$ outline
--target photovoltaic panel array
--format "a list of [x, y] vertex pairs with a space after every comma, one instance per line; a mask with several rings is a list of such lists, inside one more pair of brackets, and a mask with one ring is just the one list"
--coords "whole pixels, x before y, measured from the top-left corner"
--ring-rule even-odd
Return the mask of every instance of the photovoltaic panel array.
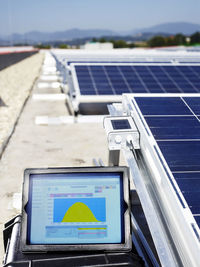
[[123, 93], [200, 93], [200, 65], [136, 65], [105, 65], [74, 65], [81, 95], [120, 95]]
[[200, 97], [135, 97], [136, 101], [158, 145], [175, 179], [182, 193], [185, 198], [198, 225], [200, 228]]

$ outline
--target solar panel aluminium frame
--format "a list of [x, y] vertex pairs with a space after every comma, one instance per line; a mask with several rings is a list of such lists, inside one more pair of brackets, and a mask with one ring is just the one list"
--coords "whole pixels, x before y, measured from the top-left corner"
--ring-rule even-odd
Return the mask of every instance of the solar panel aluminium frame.
[[[80, 251], [78, 252], [85, 251], [130, 251], [132, 247], [132, 242], [130, 221], [130, 217], [129, 180], [129, 171], [127, 167], [67, 167], [65, 168], [40, 168], [26, 169], [24, 172], [24, 177], [22, 197], [22, 212], [21, 235], [21, 250], [25, 253], [33, 253], [53, 251]], [[28, 216], [26, 211], [26, 207], [28, 202], [30, 177], [31, 174], [49, 174], [80, 173], [113, 173], [117, 173], [115, 172], [123, 173], [122, 178], [123, 194], [124, 192], [123, 199], [126, 204], [124, 215], [124, 240], [122, 243], [106, 244], [108, 243], [100, 244], [35, 244], [28, 244], [27, 238], [28, 230]]]
[[[198, 266], [199, 262], [200, 244], [199, 235], [200, 237], [200, 231], [194, 218], [168, 166], [146, 122], [143, 118], [143, 116], [134, 98], [135, 95], [131, 94], [124, 94], [123, 99], [123, 106], [127, 113], [133, 117], [140, 133], [140, 142], [141, 152], [144, 158], [147, 167], [150, 174], [149, 178], [149, 182], [155, 192], [160, 208], [165, 220], [165, 222], [182, 261], [187, 266]], [[177, 97], [184, 96], [195, 97], [200, 96], [200, 94], [176, 94]], [[176, 193], [169, 180], [168, 175], [170, 175], [175, 187], [177, 191]], [[157, 94], [156, 97], [166, 97], [166, 95], [161, 94]], [[179, 197], [186, 208], [183, 209]], [[167, 97], [176, 97], [172, 93], [171, 95], [167, 95]], [[145, 95], [145, 97], [152, 97], [152, 95]], [[136, 184], [136, 188], [140, 186]]]
[[97, 64], [101, 63], [104, 64], [115, 63], [113, 64], [121, 63], [128, 64], [130, 63], [135, 64], [139, 63], [140, 64], [144, 64], [148, 63], [153, 64], [160, 64], [164, 63], [175, 64], [173, 63], [183, 64], [187, 63], [194, 64], [200, 64], [200, 54], [199, 57], [192, 57], [184, 58], [186, 57], [180, 58], [182, 57], [176, 58], [165, 58], [141, 57], [137, 57], [129, 58], [131, 57], [125, 58], [120, 58], [112, 57], [108, 58], [101, 57], [103, 58], [74, 58], [68, 59], [68, 60], [63, 58], [62, 61], [60, 58], [60, 62], [65, 63], [67, 66], [68, 67], [72, 64], [82, 64], [89, 63], [93, 64], [97, 63]]
[[167, 50], [167, 51], [160, 49], [128, 49], [98, 50], [90, 50], [58, 49], [51, 49], [51, 53], [58, 57], [64, 57], [68, 62], [72, 59], [78, 60], [83, 59], [90, 60], [101, 60], [102, 58], [118, 60], [124, 61], [125, 59], [129, 60], [133, 60], [152, 61], [164, 61], [169, 60], [174, 62], [178, 62], [179, 60], [184, 58], [190, 60], [196, 61], [198, 57], [200, 61], [200, 54], [198, 51], [192, 52], [189, 51], [185, 48], [180, 48], [182, 49], [177, 51]]

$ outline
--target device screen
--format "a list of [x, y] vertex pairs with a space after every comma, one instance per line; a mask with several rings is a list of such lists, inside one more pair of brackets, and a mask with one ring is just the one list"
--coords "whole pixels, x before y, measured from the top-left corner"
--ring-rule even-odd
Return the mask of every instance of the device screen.
[[28, 215], [28, 244], [69, 244], [114, 243], [119, 243], [123, 242], [124, 236], [124, 206], [122, 173], [117, 173], [113, 172], [107, 173], [89, 173], [33, 174], [30, 175], [29, 191], [29, 199], [27, 211]]

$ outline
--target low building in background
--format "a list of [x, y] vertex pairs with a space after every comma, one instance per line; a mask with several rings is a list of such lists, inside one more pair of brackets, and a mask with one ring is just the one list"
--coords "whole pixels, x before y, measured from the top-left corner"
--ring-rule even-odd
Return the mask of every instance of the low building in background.
[[113, 49], [113, 43], [109, 42], [104, 43], [96, 42], [92, 42], [88, 43], [84, 44], [86, 45], [81, 46], [81, 49], [92, 50], [109, 50]]

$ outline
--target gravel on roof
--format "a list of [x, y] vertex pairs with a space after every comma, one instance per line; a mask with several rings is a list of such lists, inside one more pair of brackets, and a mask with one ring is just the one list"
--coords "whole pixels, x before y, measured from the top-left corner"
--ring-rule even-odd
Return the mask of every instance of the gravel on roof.
[[41, 53], [37, 53], [37, 54], [25, 59], [24, 60], [5, 69], [0, 72], [0, 97], [2, 101], [6, 104], [0, 106], [0, 157], [13, 131], [15, 125], [25, 103], [30, 93], [35, 80], [36, 80], [39, 75], [42, 64], [45, 55]]

